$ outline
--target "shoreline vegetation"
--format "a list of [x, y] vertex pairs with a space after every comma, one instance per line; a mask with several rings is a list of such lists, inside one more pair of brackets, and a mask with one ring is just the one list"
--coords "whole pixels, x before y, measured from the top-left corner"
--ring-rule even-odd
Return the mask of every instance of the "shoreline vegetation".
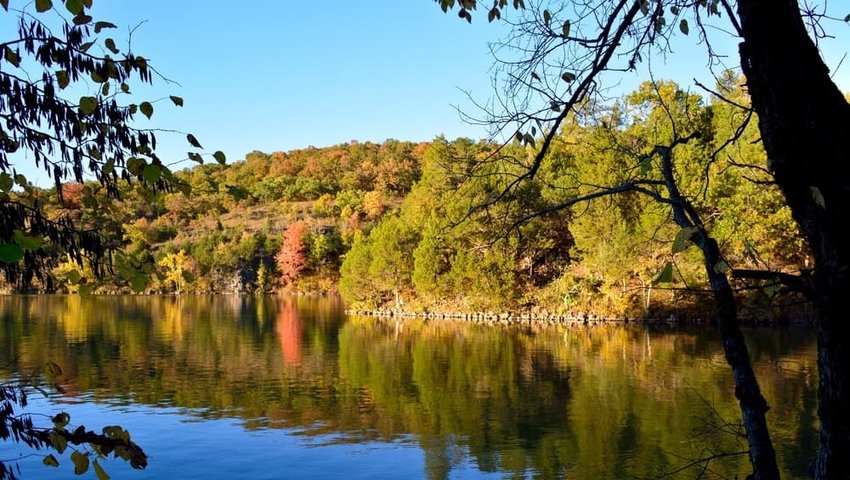
[[[651, 162], [634, 165], [614, 147], [628, 144], [638, 151], [644, 138], [662, 135], [657, 118], [658, 97], [682, 107], [688, 124], [703, 133], [679, 155], [678, 183], [698, 193], [692, 199], [721, 248], [723, 261], [714, 267], [729, 272], [759, 270], [760, 278], [734, 280], [742, 318], [753, 323], [783, 324], [805, 313], [800, 296], [783, 287], [777, 276], [805, 272], [813, 262], [779, 191], [758, 168], [742, 170], [711, 159], [718, 152], [746, 165], [765, 165], [755, 121], [738, 133], [736, 143], [724, 143], [736, 122], [736, 110], [724, 102], [686, 92], [670, 81], [653, 86], [646, 84], [620, 100], [602, 125], [584, 124], [575, 119], [563, 126], [550, 161], [511, 198], [493, 201], [522, 163], [533, 157], [537, 149], [527, 142], [500, 147], [488, 141], [437, 138], [429, 142], [357, 142], [274, 153], [252, 152], [228, 165], [202, 164], [173, 173], [180, 190], [154, 191], [127, 182], [119, 183], [120, 200], [112, 199], [98, 182], [64, 183], [60, 190], [32, 188], [7, 194], [23, 205], [39, 205], [48, 217], [67, 220], [82, 230], [100, 231], [114, 252], [108, 266], [69, 256], [51, 244], [40, 245], [41, 273], [0, 274], [0, 292], [108, 293], [247, 294], [314, 292], [339, 293], [352, 310], [378, 316], [428, 316], [493, 321], [509, 311], [508, 320], [522, 322], [526, 315], [544, 322], [589, 322], [598, 319], [702, 319], [711, 317], [711, 296], [701, 256], [673, 222], [666, 207], [629, 192], [563, 208], [564, 203], [599, 185], [617, 185], [636, 168], [651, 182], [656, 168]], [[720, 79], [719, 91], [743, 105], [749, 101], [740, 79], [730, 75]], [[707, 170], [712, 183], [701, 184]]]

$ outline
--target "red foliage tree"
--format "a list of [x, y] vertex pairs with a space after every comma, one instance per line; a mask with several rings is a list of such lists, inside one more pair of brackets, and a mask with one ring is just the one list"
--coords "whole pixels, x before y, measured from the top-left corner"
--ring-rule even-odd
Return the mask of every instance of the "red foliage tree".
[[288, 284], [296, 280], [301, 271], [306, 267], [306, 246], [304, 241], [307, 231], [307, 227], [306, 223], [299, 221], [289, 225], [285, 231], [280, 249], [275, 257], [278, 268], [281, 273], [284, 283]]

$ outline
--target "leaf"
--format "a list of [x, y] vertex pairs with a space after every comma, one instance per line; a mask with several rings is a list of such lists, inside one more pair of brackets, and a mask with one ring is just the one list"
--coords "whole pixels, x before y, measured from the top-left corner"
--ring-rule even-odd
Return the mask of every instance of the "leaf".
[[75, 450], [71, 455], [71, 459], [74, 464], [75, 468], [74, 470], [76, 475], [81, 475], [88, 471], [89, 465], [89, 459], [88, 455], [80, 453], [80, 452]]
[[691, 237], [699, 230], [695, 227], [687, 227], [680, 230], [677, 235], [672, 245], [672, 253], [675, 254], [679, 253], [685, 250], [690, 246]]
[[729, 264], [725, 261], [721, 259], [715, 264], [713, 268], [716, 273], [720, 274], [724, 274], [730, 270], [730, 268]]
[[149, 183], [154, 183], [160, 179], [162, 172], [159, 166], [154, 164], [148, 164], [142, 171], [142, 176], [145, 181]]
[[43, 458], [42, 463], [47, 466], [56, 467], [60, 466], [58, 461], [53, 454], [49, 454]]
[[57, 432], [52, 432], [49, 437], [49, 440], [52, 446], [56, 449], [59, 454], [63, 454], [67, 447], [67, 440], [64, 436]]
[[576, 75], [570, 72], [564, 72], [561, 76], [561, 77], [564, 81], [569, 83], [570, 82], [574, 81], [576, 79]]
[[59, 87], [62, 89], [66, 88], [70, 84], [70, 79], [67, 71], [63, 70], [56, 71], [56, 76]]
[[817, 205], [821, 207], [822, 209], [826, 209], [825, 200], [821, 191], [816, 187], [812, 186], [810, 188], [813, 199]]
[[43, 238], [40, 236], [30, 236], [26, 234], [20, 230], [15, 230], [13, 234], [13, 239], [15, 243], [19, 245], [22, 249], [30, 251], [36, 250], [40, 248], [43, 243]]
[[86, 53], [94, 44], [96, 42], [86, 42], [79, 47], [80, 52]]
[[114, 39], [110, 38], [106, 38], [108, 39], [105, 39], [104, 44], [108, 50], [109, 49], [113, 54], [118, 54], [120, 51], [116, 46]]
[[153, 107], [151, 103], [146, 101], [142, 102], [139, 106], [139, 110], [149, 119], [150, 119], [153, 113]]
[[85, 115], [89, 115], [93, 114], [96, 110], [98, 106], [98, 102], [97, 98], [89, 96], [82, 96], [79, 102], [81, 114]]
[[551, 14], [548, 10], [544, 10], [543, 15], [544, 22], [547, 27], [550, 25], [551, 19]]
[[538, 74], [534, 72], [532, 72], [531, 75], [532, 79], [535, 80], [539, 81], [541, 80]]
[[661, 272], [653, 279], [652, 284], [665, 283], [671, 283], [673, 279], [673, 266], [671, 262], [667, 262]]
[[16, 174], [14, 178], [15, 183], [18, 185], [22, 187], [26, 187], [30, 184], [29, 183], [27, 179], [24, 175], [20, 174]]
[[110, 84], [108, 83], [103, 83], [103, 85], [101, 89], [101, 95], [106, 96], [108, 96], [110, 91]]
[[686, 19], [682, 19], [679, 24], [679, 28], [680, 30], [683, 34], [688, 35], [689, 33], [689, 28], [688, 23]]
[[4, 57], [6, 61], [7, 61], [16, 67], [20, 67], [20, 58], [17, 53], [7, 46], [4, 49]]
[[78, 293], [81, 298], [86, 298], [91, 295], [95, 288], [95, 286], [88, 284], [80, 284], [78, 287]]
[[571, 24], [570, 20], [566, 20], [563, 25], [562, 30], [562, 36], [566, 38], [567, 37], [569, 36], [571, 28]]
[[649, 10], [649, 4], [648, 0], [639, 0], [640, 4], [640, 9], [641, 13], [645, 16], [648, 14]]
[[8, 264], [15, 263], [22, 259], [24, 254], [23, 249], [19, 245], [15, 244], [8, 244], [4, 243], [0, 245], [0, 263], [4, 263]]
[[4, 10], [8, 11], [8, 0], [0, 0], [0, 6], [2, 6]]
[[187, 134], [187, 141], [194, 147], [199, 149], [203, 149], [203, 148], [199, 142], [193, 134]]
[[75, 25], [83, 25], [87, 24], [93, 20], [91, 16], [83, 14], [80, 14], [75, 16], [72, 20]]
[[125, 93], [130, 93], [130, 88], [128, 84], [123, 82], [122, 82], [120, 87], [122, 92]]
[[184, 104], [183, 98], [176, 96], [171, 95], [170, 98], [174, 104], [175, 105], [181, 108]]
[[213, 156], [217, 163], [224, 165], [226, 164], [226, 157], [223, 151], [216, 151], [213, 155]]
[[35, 7], [37, 12], [41, 13], [51, 9], [53, 7], [52, 2], [52, 0], [36, 0], [35, 3]]
[[79, 15], [83, 13], [84, 8], [83, 4], [81, 0], [66, 0], [65, 5], [66, 9], [71, 13], [75, 15]]
[[194, 161], [200, 164], [201, 164], [205, 163], [201, 155], [197, 153], [193, 152], [187, 152], [187, 154], [190, 160]]
[[191, 272], [183, 270], [181, 273], [182, 278], [188, 283], [193, 283], [195, 279], [194, 275]]
[[499, 19], [500, 17], [500, 11], [499, 9], [494, 7], [488, 12], [488, 22], [492, 23], [495, 19]]
[[110, 477], [96, 460], [93, 463], [94, 470], [98, 480], [108, 480], [111, 478]]
[[651, 157], [644, 157], [641, 161], [639, 165], [639, 172], [641, 176], [644, 176], [648, 174], [651, 168]]
[[0, 172], [0, 191], [8, 192], [13, 188], [14, 182], [12, 176], [4, 172]]
[[850, 14], [848, 14], [848, 15], [844, 17], [844, 21], [850, 23]]
[[110, 22], [104, 21], [99, 21], [95, 23], [94, 30], [95, 34], [99, 34], [101, 30], [107, 28], [117, 28], [117, 25], [114, 24]]

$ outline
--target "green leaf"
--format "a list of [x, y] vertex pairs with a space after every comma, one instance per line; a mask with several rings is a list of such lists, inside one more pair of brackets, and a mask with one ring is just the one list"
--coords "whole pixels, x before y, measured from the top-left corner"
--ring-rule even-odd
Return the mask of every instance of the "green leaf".
[[74, 470], [76, 475], [81, 475], [88, 471], [89, 467], [89, 459], [88, 455], [80, 453], [80, 452], [75, 450], [71, 455], [71, 459], [74, 464], [75, 468]]
[[36, 11], [40, 13], [44, 12], [51, 9], [53, 7], [52, 2], [52, 0], [36, 0], [35, 3]]
[[195, 278], [191, 272], [183, 270], [181, 273], [182, 278], [188, 283], [193, 283]]
[[83, 25], [87, 24], [93, 20], [91, 16], [83, 14], [80, 14], [75, 16], [72, 20], [75, 25]]
[[20, 67], [20, 59], [17, 53], [7, 46], [4, 49], [4, 57], [6, 61], [7, 61], [16, 67]]
[[65, 5], [66, 9], [71, 13], [75, 15], [79, 15], [83, 13], [84, 6], [81, 0], [66, 0]]
[[183, 107], [184, 103], [183, 99], [180, 97], [171, 95], [170, 98], [174, 104], [175, 105], [179, 107]]
[[684, 34], [687, 35], [689, 34], [689, 28], [688, 23], [686, 19], [682, 19], [679, 24], [680, 31]]
[[844, 17], [844, 21], [850, 23], [850, 14], [848, 14], [848, 15]]
[[816, 187], [812, 186], [810, 188], [813, 199], [817, 205], [821, 207], [822, 209], [826, 209], [825, 200], [821, 191]]
[[216, 151], [213, 155], [214, 158], [219, 164], [224, 165], [226, 164], [226, 158], [225, 154], [221, 151]]
[[114, 39], [110, 38], [106, 38], [108, 39], [105, 39], [104, 44], [108, 50], [109, 49], [113, 54], [118, 54], [120, 51], [116, 46]]
[[149, 183], [154, 183], [160, 179], [162, 172], [159, 166], [154, 164], [150, 164], [143, 168], [142, 176], [145, 181]]
[[126, 165], [131, 174], [136, 175], [141, 175], [143, 171], [146, 167], [147, 163], [144, 159], [136, 157], [130, 157], [127, 161]]
[[99, 480], [108, 480], [111, 478], [110, 477], [96, 460], [93, 463], [94, 470], [98, 479]]
[[199, 142], [193, 134], [188, 134], [187, 136], [187, 140], [192, 146], [196, 148], [203, 149], [203, 148]]
[[59, 466], [59, 462], [58, 461], [53, 454], [49, 454], [43, 458], [42, 463], [47, 466], [53, 467], [57, 467]]
[[0, 244], [0, 263], [4, 263], [8, 264], [15, 263], [21, 260], [24, 254], [23, 249], [19, 245], [15, 244]]
[[91, 78], [93, 82], [98, 83], [103, 83], [107, 81], [107, 79], [101, 76], [98, 72], [94, 71], [92, 71], [90, 75]]
[[24, 175], [20, 174], [16, 174], [14, 178], [15, 183], [18, 185], [22, 187], [26, 187], [30, 184], [29, 183], [27, 179]]
[[87, 42], [82, 44], [79, 48], [80, 52], [86, 53], [94, 44], [95, 42], [91, 41], [93, 42]]
[[551, 14], [548, 10], [544, 10], [543, 15], [544, 23], [547, 27], [550, 25], [551, 19]]
[[690, 246], [691, 237], [699, 230], [695, 227], [687, 227], [680, 230], [674, 240], [672, 247], [672, 253], [675, 254], [682, 252]]
[[2, 6], [4, 10], [8, 11], [8, 0], [0, 0], [0, 6]]
[[80, 110], [81, 114], [85, 115], [89, 115], [93, 114], [96, 110], [98, 106], [98, 102], [97, 98], [89, 96], [82, 96], [79, 102], [80, 106]]
[[108, 83], [103, 83], [101, 90], [101, 95], [106, 96], [108, 96], [110, 91], [110, 84]]
[[101, 30], [107, 28], [117, 28], [117, 25], [114, 24], [110, 22], [104, 21], [99, 21], [95, 23], [94, 30], [95, 34], [99, 34]]
[[67, 71], [63, 70], [56, 71], [56, 76], [59, 87], [62, 89], [66, 88], [70, 84], [70, 79]]
[[664, 283], [671, 283], [673, 279], [673, 266], [671, 262], [667, 262], [662, 270], [655, 278], [652, 282], [653, 284]]
[[13, 239], [15, 243], [19, 245], [22, 249], [30, 251], [36, 250], [40, 248], [43, 243], [43, 238], [40, 236], [30, 236], [26, 234], [20, 230], [15, 230], [13, 234]]
[[648, 174], [651, 168], [651, 157], [644, 157], [641, 161], [639, 165], [639, 172], [641, 176], [644, 176]]
[[494, 7], [488, 12], [488, 22], [492, 23], [494, 20], [500, 18], [500, 11], [499, 9]]
[[120, 87], [122, 92], [125, 93], [130, 93], [130, 89], [129, 85], [123, 82], [122, 82]]
[[564, 81], [569, 83], [570, 82], [574, 81], [576, 79], [576, 75], [570, 72], [564, 72], [561, 76], [561, 77]]
[[194, 161], [200, 164], [201, 164], [205, 163], [201, 155], [197, 153], [193, 152], [187, 152], [187, 154], [190, 160]]
[[142, 102], [139, 106], [139, 110], [149, 119], [150, 119], [153, 113], [153, 107], [151, 103], [146, 101]]
[[78, 287], [78, 293], [81, 298], [86, 298], [91, 295], [92, 292], [94, 291], [95, 287], [94, 285], [86, 284], [80, 284]]
[[8, 192], [13, 188], [14, 182], [12, 176], [4, 172], [0, 172], [0, 191], [4, 192]]
[[566, 20], [563, 25], [562, 28], [562, 36], [565, 37], [565, 38], [569, 36], [571, 28], [571, 24], [570, 20]]

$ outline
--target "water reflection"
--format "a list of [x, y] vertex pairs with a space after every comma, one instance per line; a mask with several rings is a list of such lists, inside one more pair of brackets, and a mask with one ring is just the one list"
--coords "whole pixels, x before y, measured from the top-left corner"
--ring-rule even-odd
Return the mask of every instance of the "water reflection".
[[[712, 331], [606, 327], [543, 330], [495, 328], [438, 321], [386, 321], [345, 317], [340, 302], [326, 299], [282, 297], [68, 297], [0, 297], [0, 349], [4, 366], [2, 377], [33, 369], [50, 359], [64, 366], [66, 398], [120, 405], [176, 407], [195, 419], [237, 418], [245, 433], [277, 429], [304, 439], [303, 448], [368, 442], [377, 461], [399, 454], [398, 444], [414, 444], [422, 451], [424, 478], [446, 478], [459, 469], [516, 476], [594, 478], [656, 478], [710, 452], [740, 451], [740, 440], [725, 432], [724, 422], [736, 422], [739, 415], [733, 399], [730, 375]], [[814, 426], [816, 378], [814, 340], [805, 332], [757, 331], [748, 333], [756, 368], [771, 409], [770, 419], [785, 477], [803, 476], [816, 443]], [[710, 463], [711, 470], [730, 476], [746, 473], [746, 458], [732, 457]], [[241, 441], [230, 431], [224, 448], [238, 451]], [[297, 462], [287, 467], [298, 477]], [[244, 468], [264, 468], [260, 461]]]

